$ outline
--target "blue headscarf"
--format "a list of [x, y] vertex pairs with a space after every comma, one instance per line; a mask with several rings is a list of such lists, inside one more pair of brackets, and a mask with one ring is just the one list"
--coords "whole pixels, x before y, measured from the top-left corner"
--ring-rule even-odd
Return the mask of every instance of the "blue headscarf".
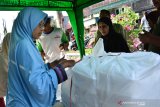
[[[12, 29], [10, 44], [9, 53], [9, 59], [11, 59], [15, 61], [17, 59], [13, 59], [16, 57], [13, 55], [18, 53], [16, 51], [15, 53], [17, 46], [17, 44], [21, 42], [22, 40], [26, 40], [31, 43], [26, 44], [28, 45], [31, 44], [33, 46], [34, 50], [32, 49], [33, 52], [31, 52], [37, 56], [36, 53], [39, 53], [33, 41], [34, 41], [34, 39], [32, 33], [34, 30], [43, 19], [45, 21], [47, 19], [48, 15], [40, 10], [36, 8], [32, 7], [27, 7], [25, 8], [19, 12], [18, 16], [17, 17], [14, 22]], [[35, 51], [37, 52], [34, 52]]]
[[44, 63], [42, 58], [40, 54], [33, 41], [33, 37], [32, 33], [39, 23], [43, 20], [45, 21], [45, 18], [47, 18], [47, 14], [36, 8], [30, 7], [28, 7], [21, 10], [14, 22], [13, 26], [12, 31], [9, 50], [9, 60], [8, 81], [7, 102], [7, 107], [9, 106], [24, 107], [49, 107], [53, 104], [54, 104], [56, 97], [56, 91], [58, 83], [57, 77], [53, 69], [48, 69], [47, 65], [45, 64]]
[[[32, 43], [33, 41], [32, 32], [33, 32], [36, 27], [37, 27], [40, 22], [40, 21], [48, 19], [47, 18], [47, 14], [36, 8], [30, 7], [26, 7], [28, 8], [24, 8], [18, 15], [14, 22], [12, 32], [12, 36], [14, 39], [12, 42], [14, 41], [14, 44], [18, 44], [16, 43], [21, 39], [25, 38], [31, 40]], [[12, 44], [13, 46], [13, 43]]]

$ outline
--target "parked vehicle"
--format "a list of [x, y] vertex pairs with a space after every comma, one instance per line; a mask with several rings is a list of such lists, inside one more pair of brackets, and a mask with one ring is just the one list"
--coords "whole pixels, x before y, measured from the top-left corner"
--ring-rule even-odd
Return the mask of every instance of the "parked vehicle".
[[[92, 43], [90, 42], [94, 41], [94, 37], [88, 36], [86, 36], [84, 40], [84, 44], [85, 48], [92, 48]], [[78, 47], [76, 43], [76, 40], [74, 40], [72, 41], [71, 50], [75, 50], [74, 51], [78, 50]]]

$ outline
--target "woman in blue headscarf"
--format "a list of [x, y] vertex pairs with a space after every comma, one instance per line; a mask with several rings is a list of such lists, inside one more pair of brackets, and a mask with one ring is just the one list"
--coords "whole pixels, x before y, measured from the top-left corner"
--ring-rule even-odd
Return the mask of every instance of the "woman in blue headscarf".
[[56, 97], [56, 92], [58, 83], [60, 83], [66, 80], [67, 78], [64, 68], [73, 66], [76, 63], [72, 60], [66, 60], [55, 66], [54, 67], [54, 63], [51, 63], [45, 64], [40, 54], [33, 41], [39, 38], [42, 33], [44, 26], [43, 27], [46, 17], [47, 19], [47, 14], [36, 8], [31, 7], [27, 7], [20, 11], [17, 17], [14, 22], [11, 36], [9, 52], [9, 60], [8, 81], [7, 102], [7, 107], [50, 107], [54, 104]]

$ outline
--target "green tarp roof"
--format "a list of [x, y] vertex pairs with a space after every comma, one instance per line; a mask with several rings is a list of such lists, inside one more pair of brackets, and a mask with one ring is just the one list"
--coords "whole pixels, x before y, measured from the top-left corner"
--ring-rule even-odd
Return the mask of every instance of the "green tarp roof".
[[[103, 1], [101, 0], [1, 0], [0, 3], [1, 10], [6, 10], [11, 9], [16, 10], [18, 9], [19, 11], [19, 7], [24, 7], [29, 6], [38, 7], [48, 10], [48, 9], [59, 10], [69, 10], [73, 8], [74, 7], [79, 7], [77, 8], [81, 7], [83, 8], [95, 3], [100, 2], [98, 1]], [[16, 7], [18, 8], [15, 8]]]

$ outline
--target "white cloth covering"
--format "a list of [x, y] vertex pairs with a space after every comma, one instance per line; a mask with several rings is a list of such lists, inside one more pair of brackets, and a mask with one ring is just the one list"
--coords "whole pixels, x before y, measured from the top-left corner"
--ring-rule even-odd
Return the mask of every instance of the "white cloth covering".
[[[110, 53], [102, 56], [102, 57], [87, 56], [83, 58], [83, 60], [78, 63], [73, 67], [72, 90], [71, 97], [72, 99], [72, 107], [121, 107], [119, 106], [128, 107], [137, 107], [141, 106], [150, 107], [159, 107], [160, 103], [160, 85], [158, 85], [160, 80], [160, 56], [157, 54], [149, 52], [136, 52], [134, 53], [124, 53], [114, 54]], [[63, 96], [61, 101], [65, 100]], [[70, 105], [69, 105], [65, 107], [70, 107]], [[71, 87], [67, 87], [65, 88], [69, 88]], [[70, 96], [68, 96], [68, 100], [69, 98]], [[62, 91], [65, 90], [64, 88]]]

